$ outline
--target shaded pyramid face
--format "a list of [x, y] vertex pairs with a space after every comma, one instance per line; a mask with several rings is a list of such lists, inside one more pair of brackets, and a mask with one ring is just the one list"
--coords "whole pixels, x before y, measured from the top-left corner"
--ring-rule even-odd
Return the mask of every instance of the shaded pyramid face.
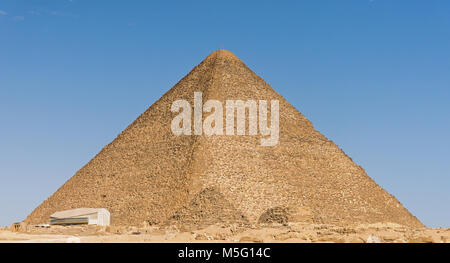
[[[105, 208], [111, 211], [111, 224], [141, 226], [145, 221], [154, 224], [172, 222], [199, 224], [287, 221], [299, 221], [343, 225], [358, 223], [391, 222], [416, 227], [424, 226], [402, 206], [398, 201], [379, 186], [337, 146], [314, 129], [311, 123], [281, 96], [229, 51], [220, 50], [211, 54], [140, 116], [113, 141], [27, 217], [26, 222], [34, 224], [48, 222], [49, 215], [57, 211], [82, 207]], [[226, 100], [279, 100], [279, 142], [276, 146], [266, 147], [260, 145], [261, 135], [183, 135], [177, 136], [172, 133], [171, 121], [178, 113], [171, 112], [172, 102], [182, 99], [193, 105], [194, 92], [203, 92], [203, 102], [216, 99], [224, 104]]]

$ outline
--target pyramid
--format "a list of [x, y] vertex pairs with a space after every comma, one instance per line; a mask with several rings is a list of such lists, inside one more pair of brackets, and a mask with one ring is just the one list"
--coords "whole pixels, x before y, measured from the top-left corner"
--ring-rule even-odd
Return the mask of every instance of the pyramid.
[[[58, 211], [82, 207], [105, 208], [111, 212], [111, 224], [121, 226], [140, 226], [145, 222], [152, 224], [163, 224], [169, 222], [200, 224], [287, 221], [301, 221], [327, 224], [346, 225], [365, 223], [391, 222], [413, 227], [423, 227], [422, 223], [407, 210], [397, 200], [378, 185], [336, 145], [314, 129], [312, 123], [245, 65], [242, 61], [229, 51], [219, 50], [212, 53], [150, 107], [61, 187], [30, 214], [24, 221], [31, 224], [47, 223], [51, 214]], [[279, 100], [279, 144], [269, 147], [260, 145], [261, 135], [185, 135], [175, 136], [171, 130], [171, 121], [178, 114], [170, 111], [173, 101], [184, 99], [194, 106], [194, 92], [202, 92], [204, 101], [212, 99], [225, 103], [227, 99], [242, 100]]]

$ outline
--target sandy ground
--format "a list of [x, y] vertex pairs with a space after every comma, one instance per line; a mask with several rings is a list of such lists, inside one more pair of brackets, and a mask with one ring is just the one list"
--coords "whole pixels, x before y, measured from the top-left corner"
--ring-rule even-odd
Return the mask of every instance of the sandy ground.
[[125, 242], [291, 242], [308, 243], [313, 242], [354, 243], [378, 243], [382, 242], [395, 243], [450, 243], [450, 229], [410, 228], [391, 223], [381, 224], [361, 225], [350, 227], [342, 227], [330, 225], [320, 225], [296, 223], [261, 225], [242, 227], [234, 225], [215, 225], [195, 230], [181, 230], [174, 226], [168, 227], [153, 227], [139, 228], [80, 226], [72, 226], [68, 227], [54, 226], [50, 228], [42, 228], [31, 226], [27, 226], [16, 232], [6, 228], [0, 230], [0, 242], [39, 243], [95, 243], [100, 242], [104, 243]]

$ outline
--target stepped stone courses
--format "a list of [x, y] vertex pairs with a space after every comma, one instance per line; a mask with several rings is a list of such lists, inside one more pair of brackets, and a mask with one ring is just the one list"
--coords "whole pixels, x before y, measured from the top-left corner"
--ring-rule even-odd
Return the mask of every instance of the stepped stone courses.
[[[303, 217], [315, 223], [346, 225], [361, 223], [392, 222], [413, 227], [423, 227], [422, 223], [412, 215], [392, 196], [379, 186], [337, 146], [313, 128], [313, 124], [229, 51], [220, 50], [211, 54], [148, 109], [49, 198], [33, 211], [25, 221], [32, 224], [47, 223], [50, 215], [57, 211], [82, 207], [103, 207], [111, 211], [111, 225], [139, 226], [146, 222], [153, 224], [172, 222], [177, 219], [190, 224], [237, 223], [247, 222], [255, 223], [261, 220], [301, 221]], [[185, 99], [193, 105], [193, 95], [195, 91], [203, 92], [203, 102], [213, 98], [225, 104], [226, 99], [255, 100], [280, 100], [280, 132], [279, 145], [272, 147], [260, 147], [261, 136], [174, 136], [170, 128], [171, 121], [177, 114], [169, 111], [174, 100]], [[289, 217], [287, 212], [297, 208], [308, 211], [308, 216]], [[212, 211], [216, 211], [221, 216], [214, 216]]]

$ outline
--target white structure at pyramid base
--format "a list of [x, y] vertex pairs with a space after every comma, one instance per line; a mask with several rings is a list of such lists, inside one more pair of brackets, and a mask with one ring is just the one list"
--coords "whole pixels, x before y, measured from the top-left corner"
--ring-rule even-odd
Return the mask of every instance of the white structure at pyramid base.
[[50, 217], [50, 225], [75, 225], [84, 224], [93, 225], [106, 226], [110, 225], [110, 212], [104, 208], [78, 208], [76, 209], [61, 211], [53, 213]]

